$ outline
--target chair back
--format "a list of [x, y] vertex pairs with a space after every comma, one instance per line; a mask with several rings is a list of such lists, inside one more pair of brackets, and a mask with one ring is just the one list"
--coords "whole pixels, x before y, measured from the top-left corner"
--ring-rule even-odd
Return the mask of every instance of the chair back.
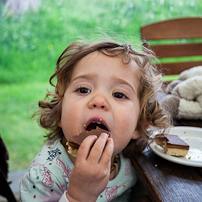
[[162, 21], [157, 22], [145, 25], [141, 27], [141, 36], [143, 45], [153, 50], [155, 53], [161, 64], [157, 64], [158, 68], [162, 69], [162, 73], [169, 75], [178, 74], [187, 69], [197, 66], [202, 65], [202, 17], [190, 17], [188, 18], [179, 18]]
[[0, 196], [2, 196], [6, 198], [8, 202], [17, 202], [13, 193], [9, 185], [9, 182], [7, 182], [8, 170], [8, 162], [7, 162], [9, 157], [8, 152], [8, 151], [5, 144], [3, 140], [0, 135]]

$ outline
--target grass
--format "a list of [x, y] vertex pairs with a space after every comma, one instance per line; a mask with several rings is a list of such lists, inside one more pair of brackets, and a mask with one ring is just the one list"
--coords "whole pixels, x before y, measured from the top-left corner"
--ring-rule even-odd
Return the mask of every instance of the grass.
[[56, 61], [59, 55], [68, 44], [81, 36], [88, 37], [96, 37], [98, 33], [103, 32], [113, 35], [122, 35], [130, 38], [133, 43], [140, 43], [140, 34], [139, 30], [141, 25], [165, 19], [186, 16], [201, 16], [202, 4], [201, 0], [194, 0], [190, 1], [184, 0], [146, 0], [142, 1], [122, 0], [75, 0], [61, 0], [55, 1], [47, 0], [43, 0], [38, 12], [30, 12], [20, 15], [6, 16], [1, 3], [0, 8], [0, 90], [0, 133], [6, 144], [9, 151], [10, 159], [9, 161], [10, 171], [27, 169], [31, 162], [38, 152], [43, 144], [45, 132], [37, 124], [36, 120], [31, 119], [32, 114], [37, 108], [37, 104], [39, 100], [44, 99], [47, 87], [49, 89], [48, 80], [53, 71]]
[[19, 83], [21, 84], [9, 85], [1, 84], [1, 93], [0, 102], [1, 104], [0, 111], [1, 135], [5, 142], [8, 148], [9, 152], [9, 164], [10, 170], [24, 169], [28, 167], [32, 158], [36, 155], [40, 148], [44, 143], [44, 139], [43, 137], [45, 133], [38, 125], [36, 119], [31, 119], [32, 115], [37, 108], [37, 104], [38, 100], [43, 99], [46, 92], [47, 83], [29, 83]]

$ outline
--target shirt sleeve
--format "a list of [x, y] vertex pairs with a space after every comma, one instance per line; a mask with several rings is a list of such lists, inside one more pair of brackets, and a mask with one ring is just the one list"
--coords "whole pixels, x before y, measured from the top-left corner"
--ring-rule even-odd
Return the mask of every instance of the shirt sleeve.
[[29, 170], [24, 176], [21, 182], [20, 187], [20, 195], [21, 201], [34, 201], [39, 202], [41, 201], [46, 202], [44, 201], [50, 202], [62, 200], [61, 202], [68, 202], [63, 199], [64, 192], [68, 189], [67, 188], [64, 182], [59, 181], [56, 176], [51, 173], [49, 169], [43, 165], [36, 165], [38, 166], [34, 166], [31, 168]]
[[59, 202], [69, 202], [69, 201], [66, 196], [66, 190], [60, 199]]

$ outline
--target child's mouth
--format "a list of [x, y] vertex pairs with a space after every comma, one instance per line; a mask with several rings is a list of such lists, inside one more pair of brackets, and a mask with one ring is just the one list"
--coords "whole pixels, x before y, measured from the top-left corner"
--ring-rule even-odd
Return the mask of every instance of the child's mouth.
[[97, 128], [98, 127], [105, 130], [109, 131], [107, 127], [100, 121], [93, 121], [87, 126], [86, 130], [90, 131]]

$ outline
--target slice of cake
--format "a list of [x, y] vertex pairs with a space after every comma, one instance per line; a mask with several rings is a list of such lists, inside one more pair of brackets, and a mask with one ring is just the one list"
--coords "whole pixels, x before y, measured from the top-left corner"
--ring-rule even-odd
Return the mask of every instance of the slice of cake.
[[183, 141], [180, 137], [176, 135], [164, 134], [159, 134], [155, 136], [155, 142], [162, 147], [163, 147], [166, 154], [169, 155], [180, 157], [182, 157], [186, 156], [189, 150], [189, 145]]
[[86, 137], [92, 135], [96, 135], [98, 138], [101, 134], [102, 133], [107, 133], [110, 137], [110, 132], [105, 130], [98, 127], [96, 129], [89, 131], [86, 130], [82, 131], [79, 135], [75, 136], [73, 136], [67, 143], [66, 141], [66, 145], [68, 145], [68, 153], [75, 157], [77, 156], [77, 153], [80, 145]]

